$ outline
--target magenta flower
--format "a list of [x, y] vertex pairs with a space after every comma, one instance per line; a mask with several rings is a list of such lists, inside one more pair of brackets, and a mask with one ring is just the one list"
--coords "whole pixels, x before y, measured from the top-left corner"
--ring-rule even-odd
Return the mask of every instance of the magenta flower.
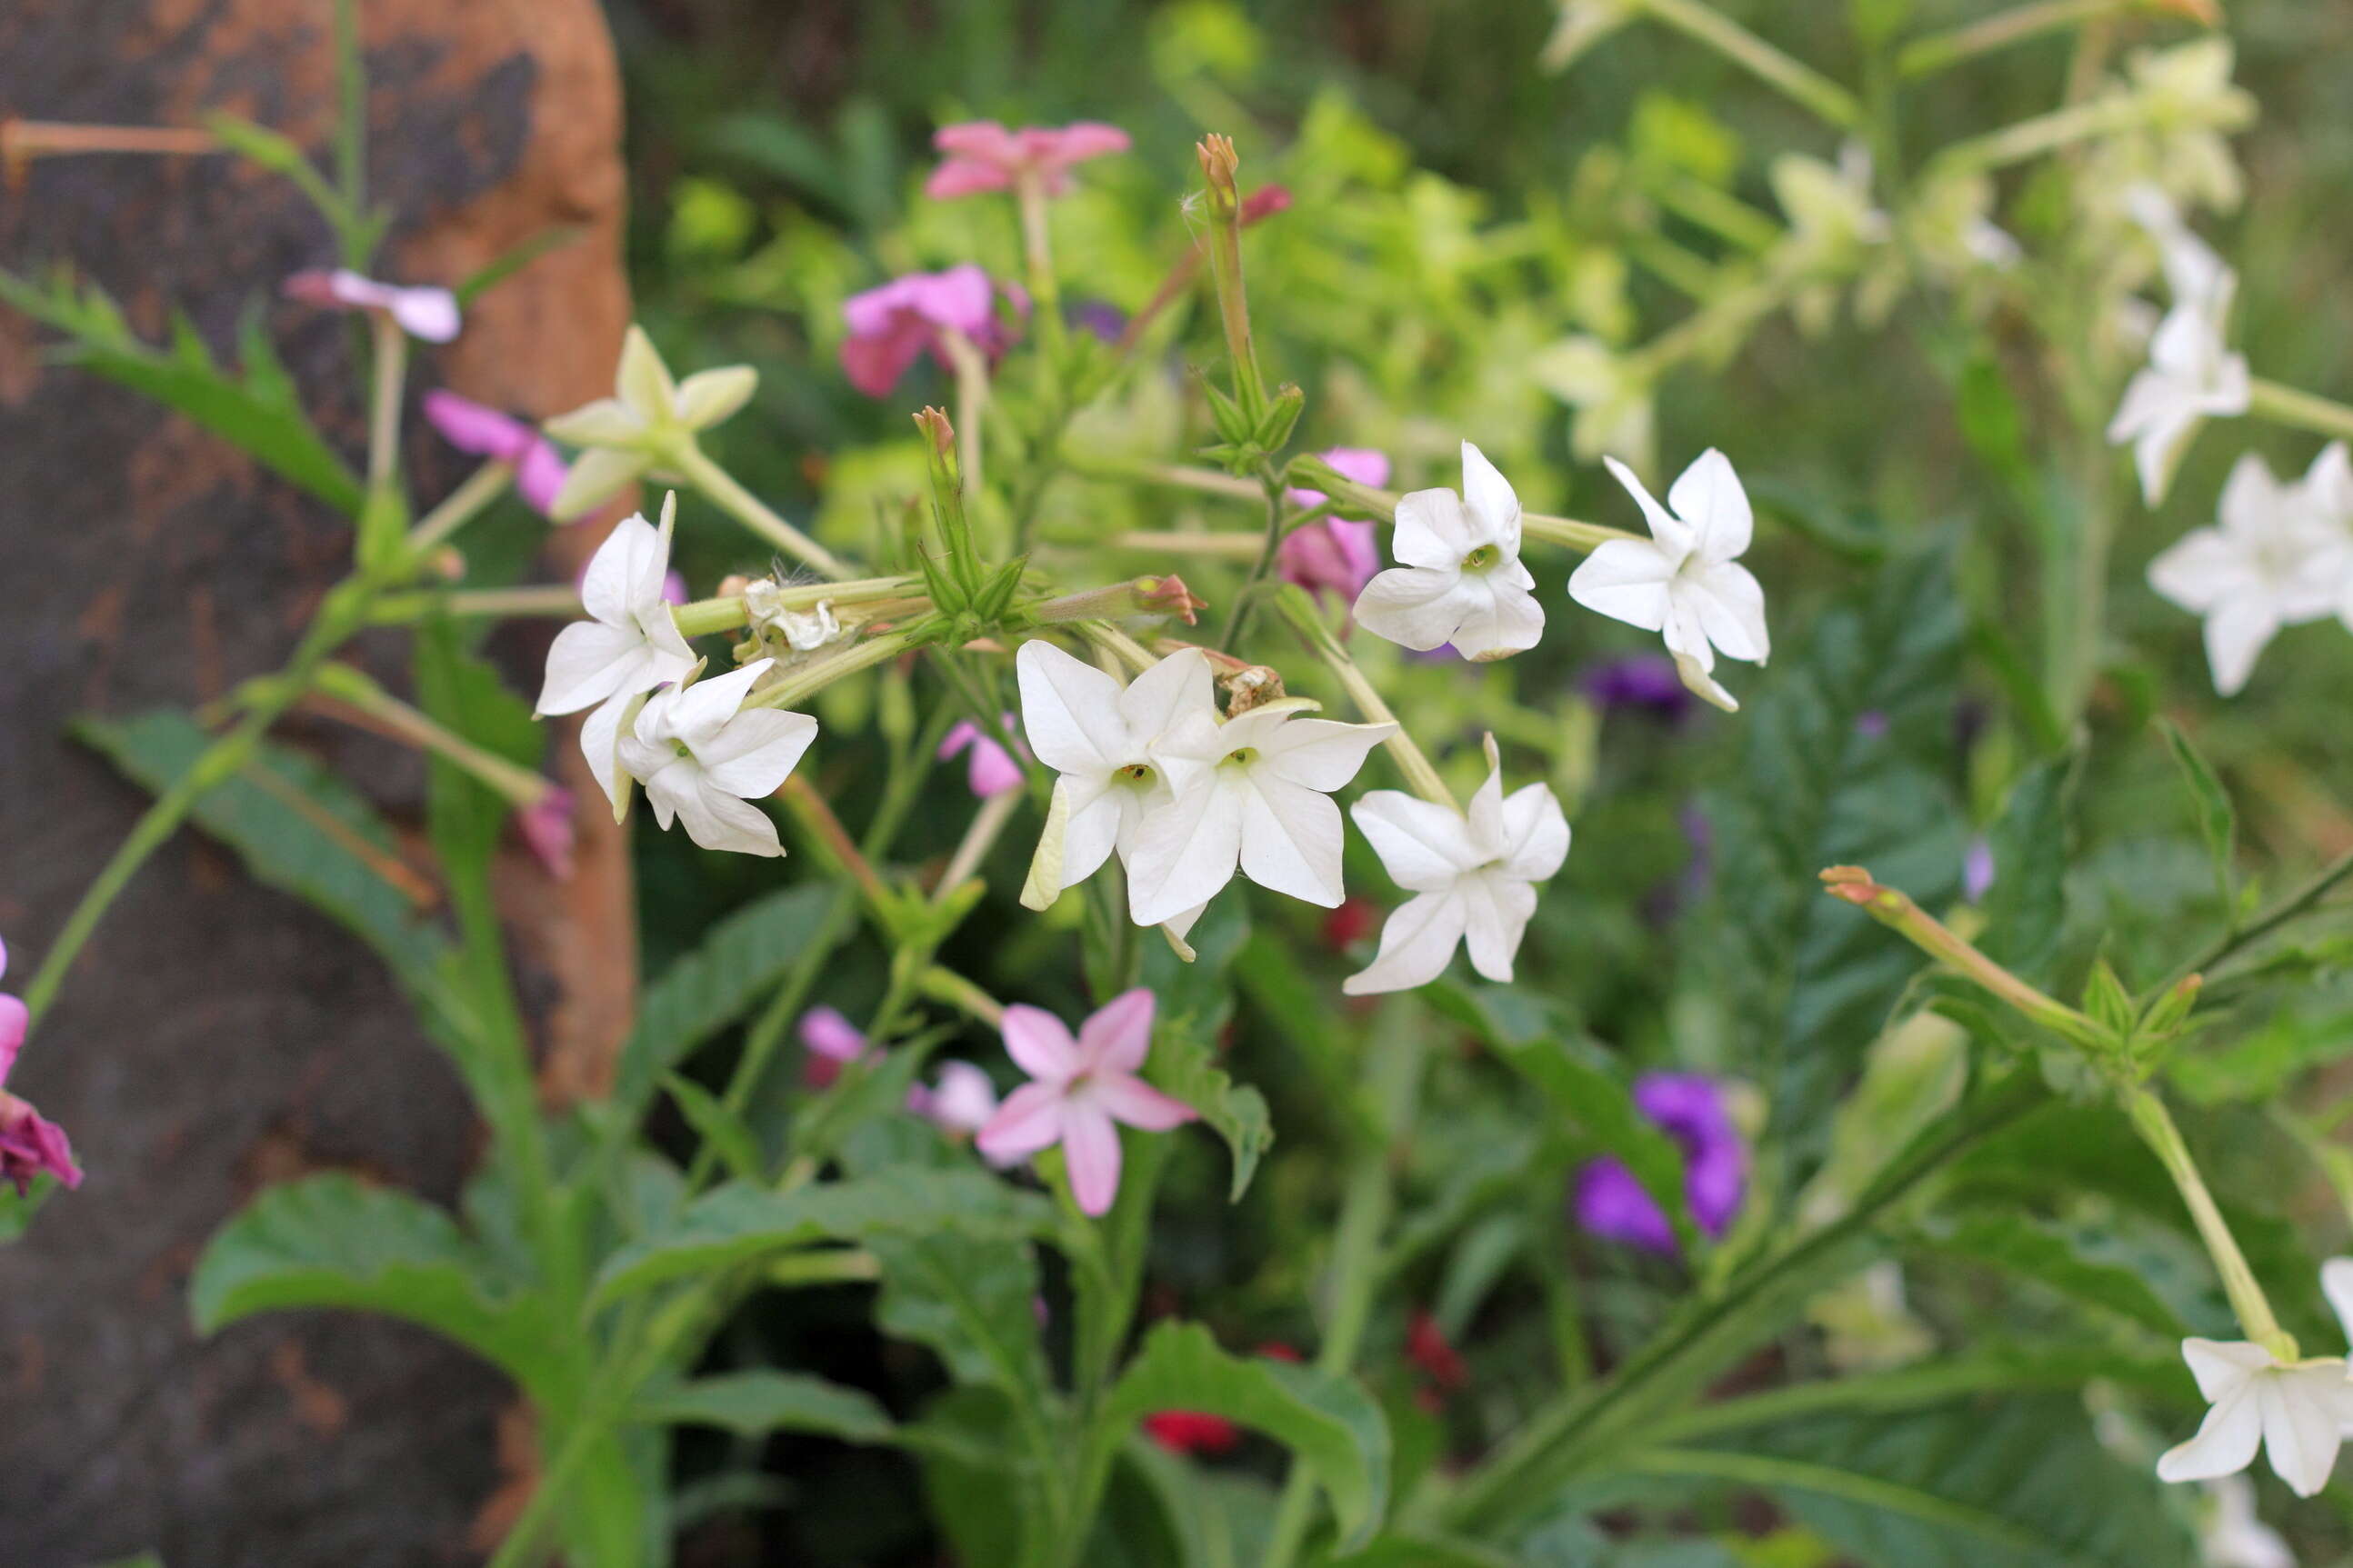
[[575, 842], [574, 797], [571, 792], [559, 786], [549, 788], [535, 801], [514, 813], [518, 835], [552, 878], [567, 880], [573, 873]]
[[[29, 1103], [5, 1091], [5, 1085], [30, 1026], [26, 1005], [13, 995], [0, 994], [0, 1179], [13, 1183], [20, 1198], [27, 1193], [34, 1179], [45, 1172], [54, 1174], [68, 1188], [78, 1188], [84, 1177], [73, 1160], [69, 1139], [61, 1128], [41, 1117]], [[5, 945], [0, 942], [0, 973], [5, 973], [6, 960]]]
[[1010, 188], [1026, 180], [1034, 181], [1047, 196], [1064, 195], [1071, 187], [1070, 169], [1079, 163], [1127, 151], [1132, 142], [1126, 132], [1110, 124], [1085, 121], [1060, 128], [1031, 127], [1011, 132], [997, 121], [970, 121], [942, 127], [934, 135], [934, 147], [947, 156], [926, 180], [925, 195], [942, 200]]
[[[1651, 1073], [1636, 1080], [1632, 1098], [1642, 1115], [1670, 1135], [1683, 1152], [1685, 1198], [1695, 1225], [1710, 1237], [1721, 1237], [1741, 1203], [1746, 1183], [1746, 1151], [1714, 1081], [1698, 1074]], [[1606, 1156], [1588, 1163], [1579, 1174], [1574, 1202], [1577, 1223], [1591, 1234], [1672, 1257], [1678, 1249], [1669, 1219], [1622, 1163]]]
[[821, 1005], [805, 1012], [797, 1026], [797, 1036], [808, 1055], [804, 1070], [805, 1080], [813, 1088], [824, 1088], [835, 1080], [843, 1067], [860, 1059], [868, 1053], [866, 1037], [839, 1011]]
[[[1326, 518], [1293, 530], [1281, 542], [1278, 567], [1284, 579], [1314, 594], [1331, 593], [1351, 605], [1380, 568], [1372, 523]], [[1391, 469], [1385, 454], [1369, 449], [1333, 448], [1321, 456], [1345, 478], [1374, 487], [1386, 486]], [[1327, 499], [1322, 492], [1294, 488], [1284, 492], [1287, 502], [1304, 509], [1319, 505]]]
[[[844, 371], [854, 386], [870, 396], [886, 396], [916, 359], [927, 352], [947, 365], [939, 333], [952, 330], [992, 355], [1002, 353], [1010, 341], [996, 310], [997, 288], [980, 267], [967, 263], [940, 272], [910, 274], [849, 298], [843, 308], [850, 334], [840, 349]], [[1004, 290], [1018, 314], [1026, 315], [1029, 305], [1026, 293], [1009, 286]]]
[[459, 334], [462, 321], [457, 300], [449, 290], [436, 287], [401, 287], [379, 282], [346, 269], [301, 271], [287, 278], [280, 289], [288, 298], [331, 309], [359, 310], [386, 315], [411, 337], [437, 343], [447, 343]]
[[[951, 729], [944, 739], [936, 755], [944, 762], [968, 750], [967, 780], [973, 795], [985, 799], [1021, 787], [1025, 773], [1018, 761], [971, 721], [962, 721]], [[1002, 724], [1008, 734], [1014, 731], [1018, 723], [1014, 713], [1002, 714]]]
[[567, 467], [554, 447], [533, 426], [491, 407], [446, 390], [435, 389], [423, 395], [423, 414], [443, 438], [459, 450], [508, 464], [515, 469], [515, 486], [527, 503], [542, 514], [554, 520], [553, 504], [567, 476]]
[[1032, 1080], [1011, 1092], [976, 1139], [984, 1155], [1012, 1160], [1060, 1143], [1073, 1195], [1082, 1212], [1096, 1217], [1107, 1212], [1116, 1197], [1123, 1160], [1117, 1123], [1149, 1131], [1166, 1131], [1197, 1118], [1192, 1108], [1148, 1086], [1135, 1075], [1148, 1055], [1155, 1002], [1151, 991], [1137, 987], [1116, 997], [1084, 1021], [1075, 1040], [1061, 1020], [1039, 1008], [1018, 1005], [1006, 1008], [1002, 1028], [1008, 1051]]

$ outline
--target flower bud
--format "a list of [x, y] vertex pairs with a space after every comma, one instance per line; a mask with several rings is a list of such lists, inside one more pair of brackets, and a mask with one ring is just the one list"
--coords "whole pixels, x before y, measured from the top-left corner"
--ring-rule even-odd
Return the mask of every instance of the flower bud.
[[1214, 221], [1224, 222], [1237, 218], [1240, 203], [1237, 185], [1238, 156], [1229, 137], [1211, 132], [1197, 144], [1197, 153], [1208, 185], [1210, 215]]

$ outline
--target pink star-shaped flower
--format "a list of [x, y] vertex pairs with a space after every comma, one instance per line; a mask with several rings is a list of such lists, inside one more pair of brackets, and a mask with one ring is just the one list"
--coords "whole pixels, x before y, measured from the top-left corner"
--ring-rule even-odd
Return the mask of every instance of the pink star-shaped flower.
[[[935, 273], [912, 273], [848, 299], [843, 313], [850, 332], [840, 351], [844, 371], [854, 386], [870, 396], [886, 396], [913, 362], [927, 351], [945, 363], [939, 339], [942, 331], [954, 331], [973, 342], [986, 354], [996, 355], [1008, 346], [1008, 335], [996, 313], [996, 287], [980, 267], [967, 263]], [[1005, 291], [1018, 313], [1026, 314], [1029, 304], [1026, 293], [1008, 285]]]
[[[1372, 523], [1326, 518], [1293, 530], [1281, 542], [1278, 566], [1283, 578], [1313, 593], [1333, 593], [1351, 605], [1380, 568]], [[1342, 447], [1321, 453], [1322, 458], [1345, 478], [1376, 488], [1387, 486], [1391, 472], [1388, 458], [1379, 451]], [[1285, 500], [1292, 505], [1311, 509], [1326, 500], [1323, 492], [1295, 488], [1285, 491]]]
[[[61, 1128], [41, 1117], [29, 1103], [0, 1088], [0, 1178], [15, 1184], [20, 1197], [27, 1192], [34, 1179], [44, 1172], [55, 1174], [67, 1188], [77, 1188], [84, 1178], [73, 1159], [69, 1140]], [[14, 995], [0, 994], [0, 1085], [4, 1087], [29, 1027], [29, 1013], [25, 1004]], [[5, 944], [0, 944], [0, 973], [5, 973], [6, 963]]]
[[[972, 721], [961, 721], [946, 733], [937, 752], [938, 759], [945, 762], [968, 750], [967, 784], [976, 797], [987, 798], [1020, 787], [1025, 777], [1020, 763]], [[1016, 716], [1008, 712], [1002, 716], [1003, 728], [1009, 735], [1017, 730]]]
[[553, 502], [567, 477], [568, 466], [536, 428], [499, 410], [445, 390], [427, 391], [423, 399], [423, 414], [443, 438], [460, 451], [505, 463], [514, 468], [516, 489], [535, 510], [552, 518]]
[[1197, 1118], [1192, 1108], [1150, 1087], [1135, 1076], [1149, 1051], [1155, 1001], [1150, 990], [1139, 987], [1122, 994], [1084, 1021], [1075, 1040], [1062, 1021], [1040, 1008], [1018, 1005], [1006, 1008], [1002, 1027], [1007, 1051], [1033, 1080], [1013, 1090], [977, 1136], [976, 1144], [985, 1155], [1011, 1159], [1061, 1144], [1074, 1199], [1082, 1212], [1093, 1217], [1107, 1213], [1116, 1196], [1123, 1164], [1118, 1123], [1150, 1131], [1166, 1131]]
[[937, 200], [1010, 188], [1024, 177], [1033, 178], [1047, 195], [1065, 195], [1071, 184], [1070, 169], [1079, 163], [1129, 150], [1132, 142], [1124, 131], [1103, 122], [1082, 121], [1060, 128], [1030, 127], [1012, 132], [995, 121], [983, 121], [944, 126], [934, 133], [934, 147], [947, 157], [926, 181], [925, 194]]
[[280, 289], [287, 297], [329, 309], [357, 310], [386, 315], [412, 338], [444, 344], [458, 336], [462, 323], [460, 309], [452, 291], [439, 287], [404, 287], [383, 283], [344, 268], [307, 270], [288, 276]]

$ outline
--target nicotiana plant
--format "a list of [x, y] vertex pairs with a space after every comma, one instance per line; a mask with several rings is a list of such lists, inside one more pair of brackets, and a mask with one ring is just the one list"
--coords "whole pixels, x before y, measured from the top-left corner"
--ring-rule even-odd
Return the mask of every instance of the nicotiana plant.
[[[321, 602], [284, 667], [196, 714], [89, 720], [81, 734], [156, 795], [52, 938], [20, 1001], [0, 996], [0, 1081], [50, 1023], [76, 955], [142, 862], [185, 823], [370, 942], [460, 1073], [491, 1130], [488, 1152], [456, 1215], [346, 1173], [267, 1189], [197, 1267], [193, 1307], [208, 1331], [266, 1310], [328, 1306], [388, 1312], [447, 1335], [514, 1381], [535, 1422], [537, 1482], [492, 1562], [662, 1563], [694, 1497], [672, 1485], [682, 1428], [895, 1448], [962, 1562], [1533, 1564], [1662, 1562], [1656, 1541], [1761, 1495], [1778, 1509], [1778, 1553], [1747, 1561], [2274, 1563], [2284, 1550], [2240, 1476], [2258, 1457], [2300, 1498], [2327, 1485], [2353, 1394], [2319, 1301], [2353, 1312], [2353, 1259], [2307, 1256], [2214, 1173], [2200, 1053], [2341, 965], [2343, 947], [2306, 938], [2353, 859], [2268, 900], [2242, 879], [2232, 798], [2189, 736], [2167, 730], [2216, 889], [2108, 938], [2070, 865], [2101, 672], [2107, 557], [2126, 507], [2116, 481], [2157, 502], [2201, 424], [2236, 416], [2337, 437], [2284, 484], [2249, 454], [2231, 471], [2215, 525], [2158, 554], [2149, 584], [2202, 619], [2216, 690], [2245, 687], [2281, 630], [2340, 618], [2353, 629], [2353, 409], [2260, 379], [2231, 344], [2232, 271], [2189, 215], [2239, 193], [2226, 135], [2249, 121], [2221, 37], [2106, 54], [2126, 12], [2103, 0], [2031, 4], [1949, 31], [1906, 31], [1901, 5], [1857, 8], [1869, 90], [1855, 92], [1695, 0], [1569, 0], [1545, 63], [1556, 68], [1638, 22], [1662, 23], [1759, 79], [1821, 123], [1829, 156], [1777, 157], [1778, 216], [1684, 173], [1640, 169], [1654, 227], [1610, 238], [1694, 300], [1641, 345], [1546, 317], [1546, 333], [1497, 352], [1573, 412], [1568, 447], [1618, 487], [1589, 521], [1531, 510], [1557, 471], [1510, 420], [1491, 439], [1474, 398], [1405, 409], [1421, 434], [1385, 451], [1345, 416], [1362, 391], [1313, 397], [1261, 367], [1295, 339], [1258, 317], [1245, 256], [1298, 243], [1293, 192], [1247, 190], [1227, 138], [1206, 136], [1196, 187], [1165, 205], [1166, 278], [1099, 323], [1066, 288], [1060, 207], [1136, 161], [1124, 132], [943, 127], [922, 204], [992, 203], [1008, 247], [937, 262], [840, 300], [830, 352], [859, 394], [937, 374], [953, 410], [915, 411], [907, 481], [863, 519], [824, 505], [802, 526], [722, 462], [761, 377], [749, 365], [673, 373], [651, 332], [630, 329], [610, 396], [535, 426], [441, 391], [420, 409], [480, 468], [422, 511], [401, 462], [411, 352], [463, 331], [465, 308], [503, 268], [450, 289], [374, 280], [380, 225], [353, 157], [332, 172], [267, 131], [223, 119], [212, 134], [296, 178], [337, 244], [339, 265], [282, 281], [301, 306], [355, 312], [367, 347], [368, 447], [356, 471], [296, 404], [264, 334], [240, 370], [138, 340], [103, 294], [0, 280], [94, 370], [164, 398], [351, 521], [350, 574]], [[1860, 546], [1743, 480], [1735, 427], [1659, 466], [1657, 400], [1785, 315], [1805, 332], [1931, 316], [1975, 450], [2042, 530], [2041, 671], [1995, 614], [1965, 629], [1951, 534]], [[706, 850], [781, 860], [647, 985], [611, 1086], [560, 1109], [543, 1104], [492, 888], [509, 829], [565, 875], [575, 811], [603, 809]], [[1598, 808], [1596, 726], [1710, 705], [1728, 760], [1681, 809], [1691, 867], [1661, 889], [1572, 816]], [[856, 1290], [875, 1330], [931, 1352], [926, 1382], [882, 1390], [744, 1362], [728, 1326], [775, 1291]], [[297, 706], [330, 702], [430, 759], [427, 823], [439, 898], [411, 898], [379, 809], [273, 737]], [[2066, 102], [1897, 163], [1897, 104], [1965, 65], [2061, 31], [2078, 37]], [[1199, 1161], [1222, 1145], [1226, 1211], [1295, 1243], [1214, 1315], [1163, 1274], [1172, 1211], [1214, 1227]], [[466, 581], [469, 545], [512, 520], [646, 509], [611, 524], [577, 584], [549, 589]], [[0, 1091], [0, 1169], [21, 1226], [80, 1175], [64, 1132]], [[1965, 642], [2012, 710], [1974, 812], [1956, 795]], [[1989, 343], [2031, 331], [2054, 382], [2052, 428], [2031, 448]], [[533, 700], [511, 694], [473, 635], [491, 618], [555, 616]], [[1905, 1289], [1971, 1268], [2015, 1282], [2021, 1331]], [[765, 566], [696, 585], [672, 569], [683, 540], [744, 531], [726, 549]], [[410, 696], [345, 657], [362, 631], [406, 628]], [[1673, 975], [1599, 980], [1649, 919]], [[553, 743], [577, 746], [602, 794], [575, 801], [538, 771]], [[1324, 1160], [1261, 1183], [1278, 1110]], [[2325, 1125], [2286, 1121], [2300, 1151], [2353, 1193]], [[2035, 166], [2042, 217], [2004, 222], [2010, 172]], [[1834, 604], [1804, 584], [1834, 565], [1862, 580]]]

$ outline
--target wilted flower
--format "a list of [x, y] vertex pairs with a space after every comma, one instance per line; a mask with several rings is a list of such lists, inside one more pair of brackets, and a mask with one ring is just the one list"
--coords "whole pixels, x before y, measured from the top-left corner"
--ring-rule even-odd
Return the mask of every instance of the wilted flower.
[[1709, 448], [1676, 479], [1662, 509], [1633, 474], [1612, 458], [1607, 466], [1643, 510], [1652, 540], [1614, 539], [1604, 542], [1573, 573], [1567, 588], [1572, 598], [1585, 607], [1648, 630], [1659, 630], [1688, 688], [1726, 711], [1738, 705], [1712, 677], [1715, 654], [1762, 663], [1770, 652], [1761, 586], [1738, 561], [1753, 533], [1752, 510], [1732, 466], [1718, 450]]
[[1535, 885], [1557, 873], [1569, 848], [1570, 832], [1554, 793], [1543, 784], [1529, 784], [1505, 798], [1493, 736], [1487, 742], [1491, 771], [1466, 813], [1398, 791], [1370, 791], [1354, 804], [1349, 814], [1394, 880], [1415, 894], [1388, 916], [1374, 963], [1342, 984], [1347, 994], [1366, 994], [1414, 988], [1440, 976], [1459, 944], [1467, 946], [1473, 969], [1499, 984], [1512, 980], [1514, 960], [1536, 905]]
[[1539, 385], [1577, 411], [1571, 428], [1571, 451], [1580, 461], [1592, 462], [1605, 456], [1616, 456], [1641, 473], [1655, 467], [1655, 406], [1652, 372], [1635, 356], [1620, 353], [1597, 338], [1574, 334], [1536, 353], [1529, 372]]
[[664, 684], [684, 680], [695, 666], [695, 657], [679, 631], [667, 597], [669, 549], [674, 517], [674, 497], [666, 502], [659, 532], [639, 514], [620, 522], [591, 558], [580, 583], [581, 601], [593, 620], [565, 626], [549, 649], [538, 714], [562, 714], [601, 703], [582, 726], [583, 753], [609, 800], [618, 800], [616, 750], [623, 710], [638, 695]]
[[1222, 721], [1196, 707], [1179, 714], [1153, 753], [1166, 773], [1171, 798], [1144, 817], [1129, 863], [1131, 915], [1138, 924], [1157, 924], [1199, 910], [1240, 871], [1261, 885], [1329, 909], [1342, 902], [1343, 822], [1328, 794], [1349, 783], [1372, 747], [1396, 730], [1392, 723], [1364, 725], [1299, 718], [1297, 706], [1276, 702]]
[[1402, 564], [1375, 575], [1356, 602], [1356, 618], [1367, 631], [1414, 650], [1428, 650], [1451, 642], [1465, 658], [1484, 662], [1533, 647], [1543, 635], [1544, 613], [1531, 593], [1535, 580], [1519, 560], [1521, 509], [1514, 489], [1474, 445], [1466, 440], [1461, 445], [1463, 494], [1441, 488], [1411, 492], [1398, 500], [1390, 552]]
[[332, 309], [364, 310], [386, 316], [409, 336], [437, 343], [446, 343], [459, 334], [462, 317], [456, 298], [448, 289], [437, 287], [402, 287], [375, 281], [348, 269], [299, 271], [286, 279], [281, 288], [287, 298]]
[[[1002, 352], [1007, 341], [996, 310], [997, 289], [982, 268], [967, 263], [940, 272], [911, 274], [849, 298], [842, 309], [849, 332], [840, 350], [842, 365], [853, 386], [871, 396], [886, 396], [914, 361], [927, 352], [953, 369], [941, 345], [941, 332], [955, 331], [987, 354]], [[1008, 287], [1005, 292], [1020, 313], [1027, 314], [1029, 302], [1025, 292]]]
[[[1372, 523], [1328, 517], [1292, 530], [1281, 542], [1277, 565], [1285, 580], [1318, 595], [1328, 592], [1353, 603], [1379, 567]], [[1374, 488], [1386, 487], [1391, 471], [1387, 455], [1375, 450], [1341, 447], [1320, 453], [1321, 458], [1345, 479]], [[1327, 499], [1321, 491], [1294, 488], [1284, 491], [1287, 503], [1304, 509], [1322, 505]]]
[[489, 406], [442, 389], [434, 389], [424, 395], [422, 411], [442, 437], [459, 450], [510, 465], [513, 468], [515, 487], [529, 506], [554, 519], [554, 503], [566, 478], [568, 468], [554, 448], [533, 426]]
[[[21, 1198], [40, 1173], [51, 1173], [69, 1189], [79, 1186], [83, 1174], [73, 1161], [69, 1142], [62, 1129], [42, 1118], [29, 1103], [5, 1091], [5, 1086], [29, 1027], [29, 1013], [24, 1002], [13, 995], [0, 994], [0, 1179], [13, 1184]], [[0, 973], [5, 973], [6, 948], [0, 942]]]
[[633, 324], [628, 330], [617, 373], [616, 395], [546, 421], [545, 430], [557, 438], [583, 448], [551, 507], [552, 514], [565, 520], [586, 512], [642, 475], [666, 470], [692, 442], [696, 433], [719, 424], [741, 408], [757, 388], [757, 372], [742, 365], [704, 370], [676, 383], [643, 330]]
[[1002, 1031], [1008, 1051], [1032, 1080], [1010, 1093], [976, 1139], [984, 1154], [1017, 1159], [1060, 1143], [1073, 1196], [1082, 1213], [1099, 1217], [1115, 1200], [1123, 1163], [1118, 1123], [1150, 1131], [1168, 1131], [1197, 1117], [1192, 1108], [1154, 1089], [1135, 1076], [1148, 1056], [1155, 1004], [1152, 992], [1139, 987], [1120, 994], [1084, 1021], [1075, 1040], [1059, 1017], [1035, 1007], [1017, 1004], [1005, 1009]]
[[[1697, 1074], [1651, 1073], [1638, 1079], [1632, 1093], [1637, 1110], [1680, 1145], [1684, 1156], [1684, 1197], [1694, 1224], [1706, 1235], [1720, 1237], [1738, 1207], [1746, 1187], [1746, 1150], [1715, 1081]], [[1574, 1205], [1578, 1224], [1591, 1234], [1671, 1256], [1677, 1250], [1673, 1229], [1662, 1210], [1620, 1161], [1606, 1156], [1589, 1163], [1578, 1175]]]
[[2204, 639], [2217, 692], [2229, 697], [2242, 689], [2261, 651], [2282, 627], [2331, 616], [2353, 574], [2353, 535], [2345, 525], [2353, 506], [2353, 465], [2342, 442], [2325, 447], [2301, 481], [2283, 487], [2259, 456], [2247, 452], [2234, 465], [2220, 500], [2219, 526], [2194, 530], [2150, 562], [2148, 580], [2159, 595], [2204, 618]]
[[668, 830], [674, 817], [683, 821], [690, 837], [703, 848], [779, 858], [785, 853], [772, 819], [748, 802], [771, 795], [779, 787], [818, 732], [812, 717], [771, 708], [743, 708], [743, 700], [774, 661], [762, 658], [723, 676], [682, 688], [667, 687], [648, 700], [619, 747], [620, 766], [642, 783], [659, 826]]
[[945, 125], [934, 133], [934, 148], [948, 156], [925, 181], [925, 194], [934, 199], [952, 199], [979, 193], [1008, 189], [1029, 179], [1047, 195], [1063, 195], [1071, 186], [1070, 168], [1080, 163], [1127, 151], [1132, 142], [1126, 132], [1110, 124], [1085, 121], [1059, 128], [1030, 127], [1012, 132], [997, 121], [984, 121]]
[[[936, 754], [944, 762], [968, 751], [967, 779], [970, 790], [976, 797], [987, 798], [1021, 787], [1024, 776], [1020, 763], [973, 721], [961, 721], [945, 734]], [[1013, 713], [1002, 714], [1002, 724], [1009, 733], [1016, 722]]]
[[[2353, 1383], [2348, 1383], [2346, 1359], [2340, 1356], [2283, 1362], [2270, 1350], [2252, 1342], [2189, 1338], [2181, 1344], [2184, 1359], [2211, 1408], [2194, 1436], [2159, 1458], [2157, 1473], [2166, 1482], [2214, 1479], [2244, 1470], [2260, 1447], [2267, 1450], [2274, 1471], [2299, 1496], [2312, 1497], [2325, 1486], [2334, 1467], [2343, 1432], [2353, 1426]], [[2353, 1335], [2353, 1258], [2337, 1257], [2324, 1264], [2321, 1274], [2324, 1291], [2348, 1335]]]

